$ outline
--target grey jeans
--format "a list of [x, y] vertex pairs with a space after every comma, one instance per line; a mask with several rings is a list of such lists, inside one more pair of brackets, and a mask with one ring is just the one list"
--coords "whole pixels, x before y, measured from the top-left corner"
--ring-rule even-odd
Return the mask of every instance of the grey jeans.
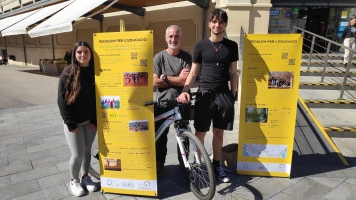
[[91, 147], [97, 133], [97, 129], [93, 130], [88, 129], [89, 121], [78, 124], [78, 133], [70, 132], [66, 124], [64, 124], [64, 131], [67, 142], [71, 152], [71, 157], [69, 163], [70, 174], [72, 179], [78, 179], [80, 170], [84, 174], [88, 174], [91, 158]]

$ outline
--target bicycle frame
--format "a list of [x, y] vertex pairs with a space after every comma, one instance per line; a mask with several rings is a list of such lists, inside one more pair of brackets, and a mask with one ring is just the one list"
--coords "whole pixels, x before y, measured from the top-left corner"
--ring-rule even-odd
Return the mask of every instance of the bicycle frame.
[[[188, 121], [186, 128], [180, 128], [178, 123], [183, 121], [182, 120], [182, 119], [178, 105], [177, 107], [176, 105], [173, 109], [166, 112], [154, 118], [155, 122], [167, 118], [165, 122], [160, 126], [155, 135], [156, 142], [160, 136], [161, 137], [162, 134], [164, 130], [170, 126], [174, 121], [175, 123], [174, 127], [175, 127], [176, 132], [176, 136], [175, 136], [183, 159], [185, 167], [191, 169], [185, 154], [182, 152], [185, 152], [184, 149], [182, 141], [180, 139], [180, 133], [187, 131], [191, 132], [190, 126]], [[194, 155], [196, 162], [200, 163], [199, 155], [198, 154], [197, 149], [194, 143], [192, 143], [193, 147]]]

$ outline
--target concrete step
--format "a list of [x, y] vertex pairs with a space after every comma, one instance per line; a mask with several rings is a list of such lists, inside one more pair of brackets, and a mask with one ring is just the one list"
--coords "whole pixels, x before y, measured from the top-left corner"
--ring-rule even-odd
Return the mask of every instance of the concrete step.
[[[341, 91], [342, 85], [341, 83], [319, 83], [321, 82], [311, 83], [301, 82], [299, 85], [299, 89], [308, 89], [325, 90], [337, 90]], [[345, 90], [355, 90], [356, 88], [356, 84], [345, 84]]]
[[[322, 65], [313, 65], [309, 66], [301, 66], [300, 69], [301, 73], [303, 71], [311, 70], [309, 71], [318, 71], [322, 72], [324, 70], [324, 66]], [[339, 73], [344, 73], [346, 70], [344, 66], [342, 65], [339, 65], [335, 66], [330, 66], [326, 67], [326, 71], [330, 71], [332, 74], [332, 72]], [[351, 73], [356, 72], [356, 67], [353, 67], [349, 68], [349, 73]]]
[[[336, 58], [340, 59], [344, 57], [344, 53], [329, 53], [328, 57], [331, 58]], [[324, 58], [326, 55], [326, 53], [313, 53], [312, 56], [314, 58]], [[307, 57], [308, 59], [310, 54], [308, 53], [304, 53], [303, 52], [302, 57]], [[355, 58], [356, 60], [356, 55], [354, 53], [353, 58]]]
[[[322, 76], [323, 70], [301, 70], [300, 73], [301, 76]], [[345, 70], [331, 70], [327, 69], [326, 71], [325, 69], [325, 76], [331, 76], [340, 77], [344, 77], [345, 75]], [[356, 71], [349, 71], [348, 76], [349, 77], [356, 77]]]
[[[341, 59], [339, 60], [343, 59], [344, 55], [345, 54], [341, 53], [339, 54], [329, 54], [328, 57], [332, 59]], [[312, 54], [312, 58], [323, 59], [327, 56], [326, 55], [325, 53], [320, 53], [322, 54]], [[310, 54], [304, 54], [306, 53], [302, 54], [302, 58], [307, 59], [309, 58]], [[356, 59], [356, 55], [353, 55], [353, 59]]]
[[330, 136], [328, 137], [345, 138], [356, 138], [356, 126], [350, 127], [342, 126], [344, 127], [330, 126], [328, 127], [323, 127], [324, 131]]
[[[331, 67], [342, 67], [344, 66], [343, 61], [328, 60], [328, 61], [326, 65], [326, 66]], [[324, 61], [322, 60], [315, 60], [310, 62], [311, 65], [324, 66]], [[308, 66], [309, 61], [304, 59], [301, 61], [301, 65], [304, 66]], [[356, 65], [356, 60], [352, 62], [352, 66], [350, 67], [355, 67]]]
[[356, 114], [355, 109], [344, 109], [330, 108], [326, 109], [324, 108], [309, 108], [310, 110], [317, 119], [322, 127], [355, 127], [356, 125]]
[[329, 108], [346, 109], [356, 109], [356, 101], [354, 100], [305, 100], [304, 98], [304, 103], [310, 108]]
[[298, 92], [300, 97], [303, 99], [314, 100], [321, 100], [319, 99], [327, 100], [355, 100], [356, 98], [356, 91], [352, 90], [348, 91], [350, 90], [345, 91], [343, 96], [342, 99], [340, 99], [340, 91], [336, 90], [327, 90], [307, 89], [300, 89]]
[[[321, 82], [322, 78], [321, 76], [300, 76], [300, 83], [313, 83], [338, 84], [342, 84], [344, 80], [344, 77], [326, 76], [324, 76], [323, 82]], [[348, 77], [346, 81], [346, 84], [356, 84], [356, 77]]]

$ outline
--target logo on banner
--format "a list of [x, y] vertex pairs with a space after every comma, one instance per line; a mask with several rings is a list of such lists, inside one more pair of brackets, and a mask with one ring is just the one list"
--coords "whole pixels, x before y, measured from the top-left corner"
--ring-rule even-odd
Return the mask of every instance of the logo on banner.
[[149, 181], [145, 181], [141, 184], [138, 184], [138, 189], [145, 190], [151, 190], [150, 183]]

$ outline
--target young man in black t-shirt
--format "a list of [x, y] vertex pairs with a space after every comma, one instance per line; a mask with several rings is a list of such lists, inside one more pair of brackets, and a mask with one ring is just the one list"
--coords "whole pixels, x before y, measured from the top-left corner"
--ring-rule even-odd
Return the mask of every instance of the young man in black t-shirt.
[[236, 42], [223, 37], [225, 29], [227, 25], [228, 19], [226, 12], [217, 8], [210, 14], [209, 21], [209, 26], [211, 33], [210, 37], [199, 42], [195, 45], [192, 60], [192, 69], [188, 76], [181, 94], [177, 99], [179, 102], [188, 103], [190, 98], [187, 92], [194, 82], [201, 66], [200, 84], [198, 92], [195, 102], [195, 107], [194, 126], [196, 130], [196, 135], [203, 144], [206, 133], [210, 129], [211, 121], [213, 121], [213, 160], [214, 172], [221, 182], [229, 182], [230, 180], [226, 175], [220, 166], [220, 155], [223, 142], [223, 138], [224, 130], [232, 130], [234, 118], [234, 104], [237, 85], [237, 73], [238, 47]]

